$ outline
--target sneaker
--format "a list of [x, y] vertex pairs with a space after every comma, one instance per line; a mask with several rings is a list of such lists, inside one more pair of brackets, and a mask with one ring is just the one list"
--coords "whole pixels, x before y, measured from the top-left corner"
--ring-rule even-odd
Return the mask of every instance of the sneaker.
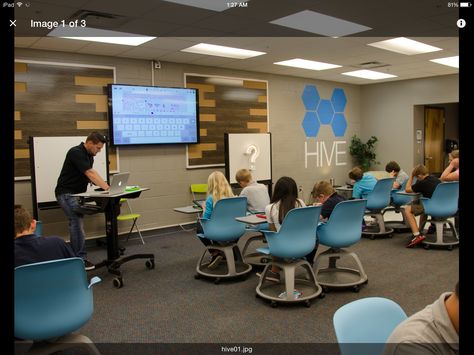
[[[303, 294], [300, 291], [295, 289], [293, 292], [295, 300], [296, 299], [297, 299]], [[285, 291], [280, 294], [279, 295], [278, 297], [282, 299], [286, 298], [286, 291]]]
[[419, 244], [424, 240], [426, 239], [426, 237], [420, 234], [420, 235], [413, 237], [413, 238], [410, 242], [406, 247], [409, 248], [411, 248]]
[[[266, 276], [265, 280], [279, 283], [280, 281], [280, 274], [278, 273], [274, 273], [273, 271], [269, 271], [266, 275]], [[257, 277], [261, 278], [262, 274], [263, 273], [257, 272], [256, 275]]]
[[220, 263], [223, 259], [222, 255], [218, 254], [216, 254], [212, 256], [210, 261], [207, 267], [209, 269], [213, 269], [217, 268]]
[[84, 260], [85, 270], [87, 271], [95, 269], [95, 264], [94, 264], [87, 260]]

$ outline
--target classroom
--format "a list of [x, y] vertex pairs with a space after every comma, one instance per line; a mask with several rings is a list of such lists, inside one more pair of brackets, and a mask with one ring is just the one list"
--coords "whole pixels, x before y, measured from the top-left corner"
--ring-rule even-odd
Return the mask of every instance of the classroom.
[[[68, 3], [40, 0], [16, 8], [14, 134], [14, 203], [23, 206], [36, 219], [36, 232], [44, 238], [56, 236], [70, 244], [70, 223], [56, 199], [55, 189], [67, 152], [95, 131], [106, 139], [99, 147], [92, 167], [100, 174], [103, 186], [91, 183], [74, 198], [81, 203], [87, 260], [96, 267], [86, 271], [88, 283], [102, 280], [92, 286], [93, 314], [75, 333], [87, 336], [102, 354], [141, 353], [206, 353], [245, 352], [257, 354], [302, 353], [345, 354], [333, 324], [335, 311], [354, 301], [378, 297], [396, 302], [408, 317], [424, 309], [446, 292], [453, 292], [459, 277], [459, 183], [441, 178], [459, 144], [459, 12], [424, 1], [414, 5], [405, 0], [387, 7], [369, 0], [364, 7], [346, 6], [342, 0], [328, 2], [252, 0], [241, 2], [177, 0], [143, 1], [76, 1]], [[233, 250], [238, 275], [217, 277], [202, 264], [206, 247], [196, 235], [204, 211], [192, 202], [208, 198], [209, 176], [217, 170], [226, 177], [236, 197], [243, 191], [236, 178], [238, 169], [248, 169], [256, 182], [263, 183], [272, 197], [276, 183], [284, 176], [295, 180], [298, 198], [308, 206], [315, 201], [312, 192], [316, 182], [325, 181], [350, 200], [354, 182], [348, 175], [358, 165], [378, 183], [395, 181], [385, 165], [394, 160], [409, 177], [416, 166], [422, 165], [445, 186], [454, 188], [456, 211], [425, 225], [425, 229], [439, 228], [416, 247], [406, 248], [413, 236], [408, 222], [391, 229], [388, 223], [405, 217], [404, 207], [395, 206], [388, 189], [388, 202], [365, 215], [363, 229], [386, 224], [387, 232], [360, 233], [359, 240], [346, 248], [357, 255], [366, 278], [358, 284], [333, 289], [315, 274], [317, 294], [306, 301], [307, 290], [285, 302], [266, 294], [265, 276], [270, 257], [255, 263], [246, 257], [246, 248], [273, 248], [255, 224], [238, 222], [233, 216], [233, 222], [246, 230], [235, 242], [236, 249], [207, 249], [224, 253], [219, 269], [230, 265]], [[123, 188], [118, 196], [105, 197], [94, 189], [113, 185]], [[357, 157], [357, 143], [367, 146], [371, 141], [374, 157]], [[321, 235], [316, 259], [331, 247]], [[56, 23], [58, 26], [29, 26], [33, 23]], [[438, 236], [451, 242], [436, 243]], [[282, 288], [290, 278], [285, 272]], [[18, 343], [26, 349], [32, 343]], [[245, 243], [255, 237], [252, 247]]]

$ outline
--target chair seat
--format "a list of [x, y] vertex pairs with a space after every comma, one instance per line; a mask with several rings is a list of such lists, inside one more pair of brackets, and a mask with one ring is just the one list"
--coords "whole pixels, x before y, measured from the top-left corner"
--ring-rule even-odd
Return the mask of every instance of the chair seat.
[[125, 214], [123, 215], [119, 215], [117, 218], [117, 220], [122, 221], [126, 221], [136, 219], [141, 217], [141, 215], [139, 214]]

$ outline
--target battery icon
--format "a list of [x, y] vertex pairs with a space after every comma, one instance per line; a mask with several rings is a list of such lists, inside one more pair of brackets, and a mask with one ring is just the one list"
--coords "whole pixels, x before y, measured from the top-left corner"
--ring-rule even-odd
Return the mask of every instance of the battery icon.
[[471, 7], [472, 5], [472, 3], [470, 2], [460, 2], [460, 7]]

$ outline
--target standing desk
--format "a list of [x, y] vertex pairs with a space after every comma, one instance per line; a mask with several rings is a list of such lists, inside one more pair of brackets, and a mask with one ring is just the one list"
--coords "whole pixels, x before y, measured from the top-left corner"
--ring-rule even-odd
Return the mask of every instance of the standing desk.
[[104, 212], [105, 216], [106, 228], [107, 252], [107, 259], [95, 265], [97, 269], [106, 265], [108, 272], [117, 276], [113, 279], [114, 286], [120, 289], [123, 285], [122, 273], [119, 267], [124, 263], [136, 259], [148, 259], [145, 264], [148, 269], [154, 269], [155, 265], [154, 260], [154, 254], [150, 253], [129, 255], [130, 256], [120, 257], [120, 250], [118, 244], [118, 226], [117, 217], [120, 213], [120, 202], [121, 198], [135, 198], [139, 197], [142, 191], [150, 190], [148, 188], [141, 188], [131, 191], [127, 191], [116, 194], [105, 194], [96, 191], [74, 194], [75, 197], [91, 199], [95, 201], [100, 207], [100, 212]]

